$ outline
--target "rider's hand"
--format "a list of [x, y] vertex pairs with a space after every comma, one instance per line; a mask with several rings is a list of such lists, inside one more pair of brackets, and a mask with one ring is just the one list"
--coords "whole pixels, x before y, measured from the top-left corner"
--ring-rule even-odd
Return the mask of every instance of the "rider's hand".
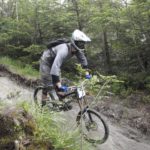
[[57, 89], [63, 92], [67, 92], [68, 91], [68, 87], [64, 85], [62, 85]]
[[87, 79], [91, 79], [92, 77], [93, 76], [89, 73], [88, 69], [85, 74], [85, 78]]
[[91, 79], [93, 77], [90, 75], [86, 75], [85, 78], [87, 79]]

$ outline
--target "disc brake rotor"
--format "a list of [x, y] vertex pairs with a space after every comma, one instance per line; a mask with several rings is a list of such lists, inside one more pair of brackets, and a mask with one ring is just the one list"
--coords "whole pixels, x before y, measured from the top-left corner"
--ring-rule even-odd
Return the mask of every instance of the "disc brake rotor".
[[94, 122], [90, 122], [86, 123], [86, 127], [89, 132], [89, 130], [96, 131], [97, 131], [98, 127], [97, 123], [93, 121]]

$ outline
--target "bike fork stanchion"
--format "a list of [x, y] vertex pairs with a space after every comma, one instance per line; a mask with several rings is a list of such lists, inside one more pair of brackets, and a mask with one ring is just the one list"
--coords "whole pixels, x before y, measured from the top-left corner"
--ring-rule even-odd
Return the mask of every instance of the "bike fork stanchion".
[[[83, 150], [83, 146], [84, 144], [83, 144], [83, 115], [84, 115], [84, 112], [82, 113], [82, 110], [84, 108], [84, 104], [83, 103], [84, 102], [84, 99], [82, 95], [82, 98], [81, 98], [81, 108], [82, 108], [81, 110], [81, 150]], [[83, 92], [83, 89], [84, 88], [82, 84], [81, 88]], [[84, 110], [83, 110], [84, 111]]]
[[[81, 150], [83, 149], [83, 114], [81, 110]], [[83, 100], [81, 98], [81, 106], [83, 109]]]

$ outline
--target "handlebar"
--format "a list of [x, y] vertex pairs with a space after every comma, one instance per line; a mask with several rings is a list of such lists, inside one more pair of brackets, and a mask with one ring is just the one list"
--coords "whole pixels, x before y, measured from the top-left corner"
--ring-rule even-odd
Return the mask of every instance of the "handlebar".
[[[61, 92], [56, 90], [57, 95], [61, 98], [64, 98], [68, 96], [76, 93], [77, 89], [78, 88], [82, 88], [83, 89], [86, 84], [86, 83], [88, 80], [89, 79], [84, 79], [79, 85], [75, 86], [69, 86], [68, 89], [69, 92]], [[54, 88], [53, 84], [51, 84], [49, 85], [44, 87], [45, 89], [50, 90], [54, 89]]]
[[83, 89], [86, 84], [86, 82], [89, 80], [87, 79], [83, 80], [79, 85], [75, 86], [69, 86], [68, 89], [69, 92], [61, 92], [57, 91], [57, 95], [61, 98], [64, 98], [70, 95], [76, 94], [78, 88], [82, 88]]

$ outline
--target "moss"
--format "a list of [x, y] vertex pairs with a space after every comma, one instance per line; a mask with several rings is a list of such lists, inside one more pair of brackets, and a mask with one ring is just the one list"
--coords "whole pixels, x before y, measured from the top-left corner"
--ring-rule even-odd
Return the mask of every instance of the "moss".
[[7, 150], [12, 148], [13, 150], [14, 145], [14, 141], [16, 140], [21, 141], [25, 141], [27, 137], [30, 138], [33, 134], [36, 127], [35, 123], [32, 116], [27, 113], [24, 109], [15, 107], [13, 106], [9, 106], [9, 109], [8, 107], [4, 107], [1, 111], [0, 116], [0, 149], [6, 149], [7, 147]]
[[3, 150], [8, 149], [6, 150], [11, 150], [15, 148], [14, 141], [15, 138], [13, 137], [9, 138], [11, 137], [7, 137], [5, 138], [1, 138], [0, 141], [0, 149]]

